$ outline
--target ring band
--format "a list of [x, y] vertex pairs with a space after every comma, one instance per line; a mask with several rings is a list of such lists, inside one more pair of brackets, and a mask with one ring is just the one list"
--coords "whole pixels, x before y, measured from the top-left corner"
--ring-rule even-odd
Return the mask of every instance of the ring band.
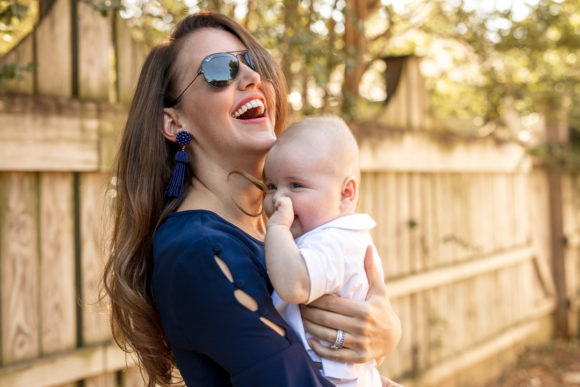
[[340, 330], [337, 330], [335, 341], [330, 347], [330, 349], [337, 350], [343, 347], [345, 336], [345, 335], [344, 331], [339, 329]]

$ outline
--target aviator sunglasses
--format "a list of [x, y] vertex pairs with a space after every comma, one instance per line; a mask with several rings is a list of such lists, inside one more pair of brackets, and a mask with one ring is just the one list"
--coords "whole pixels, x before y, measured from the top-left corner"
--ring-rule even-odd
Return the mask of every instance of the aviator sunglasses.
[[222, 89], [228, 87], [235, 79], [239, 73], [240, 63], [238, 57], [242, 57], [245, 64], [249, 66], [252, 70], [256, 70], [251, 54], [248, 50], [239, 50], [241, 51], [221, 52], [209, 55], [202, 60], [199, 71], [192, 80], [172, 102], [170, 106], [176, 105], [183, 95], [198, 77], [202, 73], [206, 82], [211, 86], [218, 89]]

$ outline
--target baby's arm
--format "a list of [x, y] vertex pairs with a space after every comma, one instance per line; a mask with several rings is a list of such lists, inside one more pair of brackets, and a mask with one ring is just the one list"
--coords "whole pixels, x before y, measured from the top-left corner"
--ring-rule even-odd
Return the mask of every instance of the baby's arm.
[[297, 304], [306, 302], [310, 294], [310, 279], [306, 265], [302, 257], [290, 231], [290, 227], [294, 219], [294, 214], [291, 200], [287, 197], [280, 197], [275, 204], [275, 211], [270, 218], [267, 225], [267, 230], [265, 238], [265, 246], [266, 264], [269, 276], [274, 288], [277, 292], [281, 299], [289, 303]]

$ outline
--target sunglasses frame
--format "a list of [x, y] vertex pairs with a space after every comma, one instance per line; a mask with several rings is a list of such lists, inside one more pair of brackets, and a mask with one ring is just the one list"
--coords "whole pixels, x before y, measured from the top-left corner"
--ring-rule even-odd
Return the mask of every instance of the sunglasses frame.
[[[199, 75], [203, 74], [203, 77], [207, 84], [214, 88], [219, 89], [223, 89], [229, 87], [236, 78], [239, 73], [239, 67], [240, 61], [239, 56], [242, 56], [244, 59], [244, 63], [253, 70], [255, 71], [255, 65], [253, 59], [249, 50], [245, 49], [246, 50], [241, 50], [225, 52], [217, 52], [209, 55], [204, 58], [201, 63], [198, 71], [195, 76], [182, 91], [173, 101], [170, 106], [175, 106], [179, 102], [181, 98], [188, 89], [199, 76]], [[238, 64], [238, 70], [232, 78], [225, 81], [229, 82], [224, 86], [217, 86], [211, 83], [206, 77], [204, 70], [204, 64], [208, 63], [212, 59], [223, 55], [235, 58]]]

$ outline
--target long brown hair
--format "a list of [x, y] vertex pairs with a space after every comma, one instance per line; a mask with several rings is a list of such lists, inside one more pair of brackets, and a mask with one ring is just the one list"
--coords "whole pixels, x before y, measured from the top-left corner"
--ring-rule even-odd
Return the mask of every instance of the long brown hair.
[[200, 28], [215, 28], [225, 30], [236, 36], [252, 53], [257, 71], [263, 79], [272, 83], [275, 91], [276, 113], [275, 129], [278, 134], [284, 126], [287, 112], [287, 90], [283, 75], [272, 57], [247, 30], [231, 19], [223, 15], [209, 12], [203, 12], [186, 17], [176, 27], [169, 41], [154, 48], [147, 57], [140, 75], [121, 142], [116, 165], [116, 196], [113, 214], [113, 226], [109, 258], [105, 266], [103, 278], [104, 296], [109, 296], [111, 304], [111, 326], [114, 339], [123, 350], [136, 354], [139, 364], [146, 374], [148, 386], [160, 385], [167, 386], [171, 384], [172, 372], [176, 366], [174, 357], [165, 339], [156, 307], [151, 285], [152, 267], [152, 247], [154, 232], [169, 212], [175, 211], [191, 186], [192, 169], [188, 168], [181, 198], [169, 200], [163, 194], [170, 178], [176, 145], [162, 137], [163, 109], [175, 99], [177, 91], [177, 55], [185, 38]]

